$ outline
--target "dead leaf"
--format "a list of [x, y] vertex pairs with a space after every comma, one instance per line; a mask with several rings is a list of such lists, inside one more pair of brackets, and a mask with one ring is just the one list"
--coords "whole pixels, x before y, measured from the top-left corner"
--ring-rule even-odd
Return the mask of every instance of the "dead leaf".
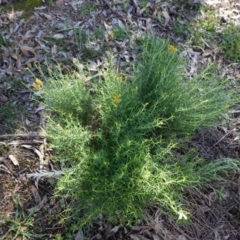
[[47, 6], [42, 6], [40, 7], [36, 7], [33, 9], [37, 11], [38, 10], [43, 10], [47, 9]]
[[137, 226], [132, 226], [131, 230], [134, 231], [140, 231], [141, 229], [141, 227]]
[[38, 61], [39, 57], [40, 56], [36, 56], [34, 57], [33, 57], [29, 59], [27, 59], [29, 60], [25, 62], [26, 65], [30, 65], [30, 63], [33, 63], [31, 62], [36, 63]]
[[87, 69], [91, 71], [98, 71], [98, 69], [99, 65], [97, 63], [93, 61], [89, 61], [88, 66], [87, 64]]
[[36, 36], [33, 34], [27, 34], [23, 37], [22, 41], [23, 39], [23, 41], [28, 40]]
[[56, 47], [55, 43], [51, 49], [51, 53], [54, 55], [58, 54], [57, 53], [57, 45]]
[[48, 19], [46, 20], [53, 20], [53, 17], [51, 15], [43, 13], [40, 13], [40, 15], [45, 17], [46, 18]]
[[121, 20], [118, 20], [118, 25], [120, 28], [125, 30], [126, 28], [124, 24]]
[[112, 31], [112, 26], [107, 24], [104, 20], [103, 24], [104, 22], [104, 26], [106, 30], [107, 31]]
[[58, 33], [54, 35], [53, 34], [53, 38], [58, 39], [63, 39], [64, 37], [64, 35], [59, 33]]
[[187, 240], [187, 238], [183, 235], [179, 235], [177, 239], [175, 240]]
[[33, 196], [35, 202], [39, 204], [41, 201], [41, 197], [37, 189], [37, 188], [32, 185], [30, 188], [32, 196]]
[[150, 239], [145, 237], [141, 235], [138, 235], [139, 239], [142, 240], [150, 240]]
[[11, 13], [6, 14], [8, 15], [8, 18], [10, 21], [14, 21], [15, 20], [23, 14], [23, 11], [14, 11], [13, 7]]
[[31, 122], [26, 118], [25, 120], [25, 124], [28, 126], [30, 126]]
[[8, 68], [6, 72], [8, 74], [11, 76], [13, 76], [15, 74], [16, 70], [15, 66], [14, 68], [14, 64], [12, 60], [13, 59], [9, 59], [9, 63]]
[[99, 240], [103, 238], [102, 237], [100, 233], [97, 233], [95, 236], [95, 238]]
[[220, 126], [217, 128], [221, 129], [224, 133], [225, 135], [228, 131], [228, 129], [227, 128], [223, 126]]
[[33, 54], [35, 56], [36, 56], [36, 52], [35, 52], [34, 48], [27, 46], [19, 45], [20, 50], [23, 54], [24, 55], [28, 55], [29, 52]]
[[146, 30], [148, 31], [152, 29], [152, 19], [151, 18], [147, 18], [146, 23]]
[[116, 226], [110, 230], [110, 233], [115, 234], [117, 231], [118, 233], [118, 231], [121, 226], [119, 225], [117, 226]]
[[4, 95], [1, 95], [0, 98], [0, 102], [4, 103], [8, 102], [9, 99], [7, 99], [9, 98]]
[[236, 136], [233, 140], [234, 141], [236, 141], [240, 139], [240, 136]]
[[136, 9], [137, 16], [138, 15], [140, 14], [140, 9], [136, 1], [137, 0], [132, 0], [133, 4]]
[[82, 5], [84, 1], [74, 1], [71, 3], [69, 3], [75, 11], [79, 10], [76, 8], [80, 5], [81, 6]]
[[39, 106], [35, 111], [35, 113], [39, 113], [37, 112], [44, 110], [46, 108], [44, 106], [40, 104]]
[[75, 237], [75, 240], [84, 240], [84, 237], [82, 229], [80, 228]]
[[47, 195], [45, 195], [38, 205], [29, 209], [26, 210], [30, 212], [35, 212], [33, 213], [37, 212], [42, 209], [44, 205], [47, 201], [48, 200]]
[[23, 147], [27, 149], [29, 149], [33, 150], [35, 154], [39, 157], [40, 163], [42, 166], [44, 162], [43, 157], [43, 156], [39, 150], [35, 148], [30, 145], [20, 145]]
[[157, 235], [153, 234], [153, 240], [160, 240], [160, 239]]
[[139, 238], [137, 238], [139, 237], [134, 234], [131, 234], [130, 237], [131, 239], [136, 240], [142, 240]]
[[19, 163], [17, 159], [14, 155], [10, 155], [8, 156], [9, 158], [15, 166], [19, 166]]
[[150, 240], [150, 239], [138, 234], [131, 234], [130, 237], [134, 240]]
[[170, 19], [170, 17], [166, 9], [165, 9], [161, 12], [165, 19], [165, 21], [163, 25], [165, 27], [166, 27]]

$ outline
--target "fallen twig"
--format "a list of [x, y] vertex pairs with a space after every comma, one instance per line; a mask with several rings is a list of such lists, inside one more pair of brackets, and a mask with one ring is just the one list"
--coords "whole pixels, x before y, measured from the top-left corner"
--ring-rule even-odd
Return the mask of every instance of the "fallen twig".
[[37, 178], [46, 177], [44, 178], [48, 177], [47, 178], [51, 177], [55, 177], [59, 176], [63, 174], [63, 171], [59, 170], [50, 171], [50, 172], [42, 170], [38, 170], [40, 171], [33, 173], [27, 174], [25, 175], [29, 178], [34, 177], [32, 178]]
[[18, 138], [27, 140], [34, 139], [41, 139], [48, 138], [44, 135], [40, 135], [36, 133], [31, 133], [29, 134], [8, 134], [0, 135], [0, 140], [5, 140], [20, 139]]
[[36, 145], [43, 144], [44, 140], [43, 139], [39, 140], [33, 139], [27, 140], [29, 139], [25, 140], [19, 139], [21, 140], [14, 140], [10, 142], [6, 143], [9, 145], [17, 146], [24, 145], [34, 144]]
[[237, 128], [235, 128], [233, 129], [228, 132], [218, 141], [212, 146], [210, 147], [213, 148], [214, 147], [219, 143], [230, 134], [235, 131], [237, 131]]

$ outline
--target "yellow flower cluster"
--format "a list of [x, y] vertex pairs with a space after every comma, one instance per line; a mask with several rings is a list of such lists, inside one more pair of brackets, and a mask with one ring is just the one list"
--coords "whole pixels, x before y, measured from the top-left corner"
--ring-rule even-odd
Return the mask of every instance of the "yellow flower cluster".
[[129, 77], [125, 74], [119, 74], [116, 76], [116, 80], [120, 82], [126, 81], [128, 78]]
[[115, 94], [113, 98], [113, 102], [116, 107], [121, 101], [121, 94]]
[[177, 51], [177, 48], [176, 47], [172, 45], [168, 45], [168, 51], [172, 52]]
[[123, 76], [122, 75], [118, 75], [116, 78], [117, 81], [122, 82], [123, 80]]
[[38, 78], [36, 78], [34, 84], [33, 82], [32, 87], [36, 90], [41, 90], [43, 86], [43, 82]]

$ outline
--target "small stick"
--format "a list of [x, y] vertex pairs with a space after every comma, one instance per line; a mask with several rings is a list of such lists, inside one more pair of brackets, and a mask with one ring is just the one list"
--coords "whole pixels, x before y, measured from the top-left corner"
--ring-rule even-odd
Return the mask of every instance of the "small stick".
[[218, 141], [210, 148], [212, 148], [218, 144], [219, 143], [231, 133], [237, 130], [238, 129], [234, 128], [227, 133]]
[[42, 135], [40, 135], [35, 133], [33, 134], [8, 134], [0, 135], [0, 139], [3, 140], [16, 139], [20, 138], [21, 139], [27, 139], [25, 140], [29, 139], [27, 140], [32, 139], [42, 139], [47, 138], [46, 136]]

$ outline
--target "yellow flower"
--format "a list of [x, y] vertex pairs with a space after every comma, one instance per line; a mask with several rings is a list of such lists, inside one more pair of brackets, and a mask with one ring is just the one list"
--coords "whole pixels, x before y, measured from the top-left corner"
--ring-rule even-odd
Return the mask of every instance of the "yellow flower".
[[33, 82], [32, 87], [36, 90], [41, 90], [43, 86], [43, 82], [38, 78], [36, 78], [34, 84]]
[[113, 98], [113, 102], [116, 107], [121, 101], [121, 94], [115, 94]]
[[116, 77], [116, 79], [117, 81], [122, 82], [123, 80], [123, 76], [119, 75]]
[[168, 45], [168, 51], [172, 52], [177, 51], [177, 48], [176, 47], [172, 45]]
[[116, 80], [120, 82], [126, 81], [128, 78], [129, 77], [125, 74], [119, 74], [116, 76]]

